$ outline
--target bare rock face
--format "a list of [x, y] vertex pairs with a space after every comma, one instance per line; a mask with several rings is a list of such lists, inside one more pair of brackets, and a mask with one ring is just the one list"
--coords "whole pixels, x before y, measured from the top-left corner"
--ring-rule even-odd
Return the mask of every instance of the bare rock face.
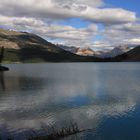
[[4, 46], [4, 48], [18, 49], [19, 49], [19, 45], [15, 42], [5, 40], [1, 40], [0, 43], [0, 47]]
[[88, 48], [79, 48], [76, 53], [77, 55], [88, 56], [94, 56], [95, 53], [92, 49]]
[[58, 48], [53, 44], [34, 34], [25, 32], [20, 32], [12, 31], [8, 30], [0, 29], [0, 47], [4, 46], [4, 48], [15, 49], [30, 48], [34, 47], [32, 48], [37, 48], [39, 47], [48, 49], [48, 51], [57, 52], [61, 51], [62, 50]]

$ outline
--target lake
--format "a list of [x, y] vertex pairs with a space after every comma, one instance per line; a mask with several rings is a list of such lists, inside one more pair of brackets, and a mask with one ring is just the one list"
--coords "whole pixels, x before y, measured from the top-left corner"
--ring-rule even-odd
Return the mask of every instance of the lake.
[[79, 129], [83, 131], [74, 136], [68, 137], [64, 139], [101, 140], [136, 140], [140, 139], [140, 63], [48, 63], [44, 64], [13, 64], [5, 65], [11, 69], [8, 72], [0, 73], [0, 136], [4, 139], [11, 136], [18, 140], [26, 139], [25, 132], [28, 137], [28, 132], [32, 130], [36, 131], [41, 135], [41, 131], [43, 127], [50, 128], [54, 127], [58, 130], [67, 127], [73, 123], [76, 123]]

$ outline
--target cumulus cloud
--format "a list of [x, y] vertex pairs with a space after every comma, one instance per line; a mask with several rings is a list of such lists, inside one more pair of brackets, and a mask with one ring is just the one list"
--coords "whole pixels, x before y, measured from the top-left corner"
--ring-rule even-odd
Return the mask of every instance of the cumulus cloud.
[[41, 35], [45, 34], [48, 38], [53, 39], [55, 39], [56, 38], [61, 40], [62, 44], [68, 45], [71, 46], [76, 46], [80, 47], [91, 46], [91, 44], [92, 44], [90, 40], [97, 34], [98, 30], [98, 29], [97, 25], [93, 24], [91, 25], [86, 28], [77, 28], [70, 26], [63, 26], [53, 25], [46, 27], [44, 26], [40, 31], [40, 29], [35, 31], [39, 34], [43, 34]]
[[83, 46], [88, 45], [86, 44], [91, 44], [90, 39], [96, 35], [98, 31], [98, 26], [95, 24], [91, 24], [87, 27], [83, 28], [76, 28], [69, 25], [70, 26], [66, 25], [50, 24], [47, 23], [47, 22], [34, 18], [29, 18], [21, 17], [23, 18], [17, 17], [10, 17], [0, 16], [0, 19], [3, 19], [0, 21], [0, 25], [1, 24], [5, 26], [5, 28], [15, 29], [21, 31], [27, 31], [25, 30], [32, 32], [41, 36], [47, 39], [53, 39], [51, 40], [60, 39], [62, 43], [64, 43], [68, 45]]
[[11, 29], [20, 30], [24, 30], [28, 28], [29, 27], [33, 27], [31, 26], [38, 28], [36, 27], [40, 27], [44, 25], [44, 22], [41, 20], [33, 18], [19, 17], [2, 16], [0, 14], [0, 25], [1, 25], [7, 28], [9, 27]]
[[82, 14], [84, 17], [85, 18], [88, 20], [100, 23], [110, 24], [125, 23], [132, 22], [136, 21], [136, 16], [134, 12], [132, 12], [119, 8], [108, 8], [100, 9], [88, 7]]
[[99, 6], [101, 6], [103, 2], [102, 0], [95, 0], [94, 2], [91, 0], [83, 1], [85, 0], [61, 0], [63, 1], [57, 0], [29, 0], [25, 0], [21, 2], [20, 1], [12, 0], [7, 0], [3, 1], [0, 1], [0, 13], [7, 16], [27, 16], [39, 18], [53, 18], [57, 19], [74, 18], [74, 17], [88, 20], [96, 22], [109, 23], [119, 23], [132, 22], [136, 21], [136, 14], [133, 12], [122, 9], [114, 8], [99, 8]]
[[101, 0], [94, 0], [94, 3], [93, 0], [52, 0], [53, 2], [59, 4], [59, 5], [63, 5], [63, 7], [67, 7], [67, 8], [71, 6], [72, 5], [76, 4], [81, 6], [82, 7], [83, 6], [84, 8], [85, 5], [95, 7], [100, 7], [104, 5], [104, 2]]
[[139, 40], [138, 42], [140, 35], [140, 24], [138, 23], [126, 23], [128, 24], [124, 24], [116, 25], [106, 26], [104, 32], [103, 31], [104, 39], [108, 41], [108, 42], [112, 42], [112, 44], [120, 44], [118, 43], [123, 44], [140, 44]]
[[[135, 39], [139, 38], [140, 34], [140, 24], [136, 23], [138, 19], [135, 12], [130, 11], [122, 8], [107, 8], [105, 2], [102, 0], [43, 0], [25, 0], [21, 1], [13, 0], [3, 0], [5, 1], [0, 0], [0, 26], [6, 28], [22, 31], [29, 31], [42, 36], [48, 39], [48, 38], [54, 41], [57, 40], [62, 43], [68, 45], [73, 46], [71, 45], [78, 46], [86, 46], [90, 47], [99, 48], [97, 47], [104, 48], [118, 43], [130, 43], [131, 39]], [[88, 22], [86, 27], [78, 28], [71, 24], [63, 25], [59, 23], [60, 20], [67, 21], [74, 18], [79, 19], [83, 22]], [[100, 41], [96, 40], [96, 36], [102, 36], [103, 40]], [[104, 26], [102, 30], [97, 27], [101, 24]]]
[[124, 40], [126, 42], [133, 45], [140, 45], [140, 38], [134, 38], [130, 39]]
[[127, 32], [133, 34], [131, 33], [140, 34], [140, 24], [138, 23], [127, 23], [127, 24], [113, 25], [109, 26], [111, 25], [105, 27], [107, 28], [105, 29], [110, 30], [115, 30]]

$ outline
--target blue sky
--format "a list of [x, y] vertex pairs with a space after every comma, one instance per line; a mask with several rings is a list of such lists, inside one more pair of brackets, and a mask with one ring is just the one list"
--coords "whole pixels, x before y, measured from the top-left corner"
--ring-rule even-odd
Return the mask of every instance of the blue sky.
[[[139, 5], [140, 1], [138, 0], [126, 0], [128, 1], [124, 0], [104, 0], [105, 4], [106, 2], [105, 7], [109, 7], [113, 8], [111, 7], [117, 8], [115, 7], [120, 8], [121, 8], [132, 11], [136, 12], [137, 16], [139, 16], [140, 18], [140, 7]], [[65, 23], [61, 22], [66, 25], [72, 24], [71, 25], [78, 28], [85, 27], [91, 23], [87, 22], [84, 22], [79, 19], [75, 18], [74, 19], [67, 21], [63, 22]]]
[[109, 49], [115, 47], [126, 45], [140, 45], [140, 15], [139, 0], [78, 0], [23, 0], [22, 2], [15, 0], [6, 0], [4, 1], [0, 0], [0, 27], [3, 28], [15, 30], [20, 31], [26, 31], [34, 33], [41, 36], [46, 39], [54, 43], [61, 44], [69, 46], [84, 47], [89, 47], [93, 49], [98, 49], [100, 50], [105, 49]]
[[140, 1], [138, 0], [106, 0], [104, 1], [112, 7], [118, 7], [133, 11], [136, 12], [140, 17], [140, 10], [139, 3]]

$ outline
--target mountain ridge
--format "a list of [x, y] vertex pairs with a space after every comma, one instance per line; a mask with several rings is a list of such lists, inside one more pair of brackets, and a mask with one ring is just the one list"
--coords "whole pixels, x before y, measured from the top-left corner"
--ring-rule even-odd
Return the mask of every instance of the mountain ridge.
[[105, 58], [101, 58], [93, 56], [87, 56], [87, 54], [92, 52], [93, 51], [89, 49], [85, 50], [79, 49], [81, 52], [85, 53], [85, 56], [75, 54], [60, 47], [44, 39], [39, 36], [32, 33], [24, 32], [11, 31], [9, 30], [0, 29], [0, 47], [4, 47], [5, 49], [4, 57], [3, 61], [6, 62], [20, 62], [24, 63], [29, 62], [118, 62], [123, 61], [121, 62], [128, 61], [140, 61], [140, 46], [137, 47], [123, 54], [113, 57]]
[[76, 55], [56, 46], [56, 45], [49, 42], [37, 35], [30, 33], [24, 32], [20, 32], [4, 30], [1, 29], [0, 32], [0, 47], [4, 47], [5, 49], [4, 61], [8, 61], [13, 62], [17, 61], [20, 62], [79, 62], [100, 61], [100, 59], [99, 58], [91, 57], [85, 57]]
[[133, 49], [132, 49], [129, 51], [123, 54], [117, 56], [113, 58], [113, 60], [127, 62], [133, 62], [140, 61], [140, 45], [138, 46]]

